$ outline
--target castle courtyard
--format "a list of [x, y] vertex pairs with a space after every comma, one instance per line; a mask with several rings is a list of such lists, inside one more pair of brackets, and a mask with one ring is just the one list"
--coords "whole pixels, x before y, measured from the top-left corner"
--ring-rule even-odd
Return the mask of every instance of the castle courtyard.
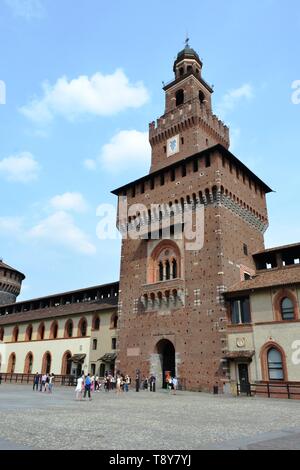
[[138, 450], [233, 449], [300, 449], [300, 423], [299, 402], [295, 400], [236, 397], [221, 395], [216, 396], [202, 393], [180, 392], [175, 396], [163, 391], [155, 393], [131, 391], [127, 394], [106, 393], [104, 392], [94, 393], [92, 402], [76, 402], [73, 388], [56, 388], [53, 395], [32, 391], [31, 386], [1, 384], [0, 389], [0, 450], [27, 449], [36, 450], [45, 448], [62, 450], [77, 449]]

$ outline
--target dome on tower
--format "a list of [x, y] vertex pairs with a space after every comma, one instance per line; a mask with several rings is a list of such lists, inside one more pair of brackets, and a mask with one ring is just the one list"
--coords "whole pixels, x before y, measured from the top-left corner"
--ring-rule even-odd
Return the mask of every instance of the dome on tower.
[[189, 39], [187, 39], [186, 42], [185, 48], [178, 53], [174, 65], [174, 71], [179, 63], [185, 60], [192, 60], [190, 59], [197, 61], [201, 67], [201, 69], [203, 64], [198, 54], [194, 49], [190, 47], [189, 43]]
[[0, 305], [3, 305], [15, 303], [18, 295], [20, 294], [21, 288], [22, 283], [25, 278], [25, 275], [10, 266], [6, 264], [0, 259]]

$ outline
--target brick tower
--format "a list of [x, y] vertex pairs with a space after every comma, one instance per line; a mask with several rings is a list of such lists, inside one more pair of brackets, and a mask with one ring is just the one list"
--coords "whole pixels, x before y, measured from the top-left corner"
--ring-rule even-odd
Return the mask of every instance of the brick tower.
[[[229, 151], [229, 130], [212, 112], [212, 89], [202, 78], [202, 63], [198, 55], [188, 44], [178, 55], [174, 65], [175, 79], [164, 87], [166, 97], [165, 114], [150, 125], [149, 136], [152, 149], [152, 162], [149, 174], [114, 191], [119, 200], [118, 226], [124, 235], [122, 246], [120, 286], [118, 356], [116, 368], [134, 376], [138, 368], [143, 376], [155, 375], [159, 386], [164, 386], [166, 374], [176, 375], [188, 390], [211, 390], [215, 385], [222, 386], [229, 378], [224, 356], [227, 346], [226, 329], [227, 317], [222, 294], [231, 285], [254, 272], [251, 254], [264, 248], [264, 233], [268, 225], [266, 195], [271, 189]], [[191, 214], [193, 229], [202, 231], [194, 215], [201, 210], [204, 215], [203, 244], [194, 247], [187, 241], [184, 213]]]
[[3, 305], [15, 303], [17, 297], [20, 293], [22, 283], [25, 278], [23, 274], [11, 267], [7, 265], [0, 259], [0, 305]]

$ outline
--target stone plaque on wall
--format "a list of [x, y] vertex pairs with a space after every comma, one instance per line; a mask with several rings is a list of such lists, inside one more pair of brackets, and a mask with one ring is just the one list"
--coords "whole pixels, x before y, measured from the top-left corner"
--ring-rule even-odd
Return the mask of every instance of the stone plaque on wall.
[[127, 357], [135, 357], [140, 356], [140, 348], [128, 348], [127, 351]]

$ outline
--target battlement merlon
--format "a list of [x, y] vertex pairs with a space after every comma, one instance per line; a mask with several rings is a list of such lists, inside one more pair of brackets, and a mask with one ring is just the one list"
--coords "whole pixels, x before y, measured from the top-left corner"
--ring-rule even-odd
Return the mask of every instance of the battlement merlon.
[[171, 111], [160, 117], [156, 122], [154, 121], [149, 124], [149, 139], [151, 144], [154, 145], [155, 143], [164, 141], [184, 130], [188, 126], [193, 126], [205, 129], [205, 132], [210, 131], [220, 143], [228, 149], [230, 145], [230, 138], [229, 127], [227, 126], [215, 115], [211, 111], [205, 104], [201, 103], [196, 98]]

